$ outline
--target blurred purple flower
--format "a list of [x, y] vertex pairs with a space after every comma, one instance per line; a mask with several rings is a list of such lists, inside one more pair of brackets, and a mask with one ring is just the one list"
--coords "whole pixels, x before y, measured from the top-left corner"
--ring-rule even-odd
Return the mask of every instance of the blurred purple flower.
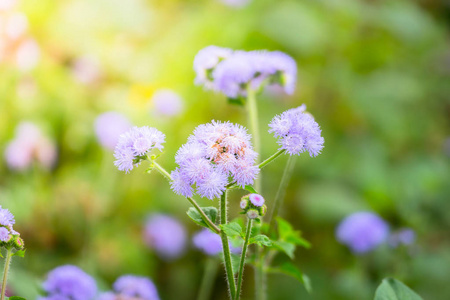
[[158, 293], [156, 287], [153, 282], [149, 279], [145, 277], [136, 276], [132, 275], [124, 275], [117, 279], [113, 286], [114, 290], [121, 295], [133, 297], [143, 300], [159, 300]]
[[250, 194], [249, 197], [250, 202], [255, 206], [260, 207], [265, 203], [265, 200], [261, 195], [257, 194]]
[[160, 150], [164, 149], [162, 145], [165, 141], [165, 135], [156, 129], [146, 126], [142, 127], [134, 127], [120, 135], [118, 143], [115, 149], [114, 155], [116, 159], [114, 163], [120, 171], [125, 171], [128, 173], [134, 166], [139, 164], [140, 160], [139, 156], [143, 156], [155, 148]]
[[16, 223], [13, 215], [8, 209], [4, 209], [0, 207], [0, 225], [9, 227]]
[[282, 86], [285, 92], [289, 94], [294, 93], [297, 75], [297, 67], [296, 63], [291, 57], [284, 53], [277, 51], [270, 52], [268, 51], [234, 51], [213, 46], [210, 46], [201, 50], [194, 61], [194, 68], [197, 73], [196, 84], [203, 84], [206, 88], [218, 90], [231, 98], [236, 98], [240, 96], [246, 96], [246, 86], [250, 84], [255, 91], [266, 85], [275, 84]]
[[105, 292], [103, 293], [102, 293], [98, 296], [96, 300], [118, 300], [116, 295], [112, 292]]
[[168, 260], [176, 259], [184, 253], [187, 238], [185, 228], [174, 218], [167, 215], [157, 214], [150, 217], [146, 223], [143, 236], [146, 243], [150, 248], [154, 249], [161, 258]]
[[198, 52], [194, 59], [194, 69], [196, 73], [195, 84], [200, 85], [204, 85], [208, 89], [212, 89], [213, 87], [211, 75], [212, 70], [215, 68], [220, 61], [231, 56], [232, 50], [227, 48], [223, 48], [215, 46], [208, 46]]
[[112, 112], [106, 112], [98, 116], [95, 121], [95, 131], [98, 139], [101, 145], [109, 149], [113, 150], [117, 144], [119, 136], [131, 128], [131, 124], [129, 120], [123, 115], [117, 112], [110, 111]]
[[[211, 256], [216, 255], [222, 251], [222, 244], [221, 239], [219, 235], [212, 232], [208, 229], [205, 228], [197, 232], [193, 237], [193, 243], [195, 247], [202, 251], [206, 254]], [[238, 247], [234, 247], [230, 244], [230, 250], [234, 253], [240, 253], [241, 249]]]
[[183, 100], [180, 95], [173, 91], [169, 89], [160, 89], [153, 94], [151, 101], [153, 105], [155, 112], [159, 115], [167, 116], [169, 117], [179, 115], [183, 111], [184, 107]]
[[22, 122], [17, 126], [15, 138], [7, 145], [5, 152], [5, 159], [7, 164], [10, 169], [15, 170], [22, 171], [29, 168], [35, 158], [43, 167], [48, 169], [52, 167], [56, 161], [57, 155], [56, 147], [50, 140], [43, 136], [42, 132], [35, 124], [28, 122]]
[[47, 279], [42, 286], [44, 291], [47, 292], [50, 297], [45, 299], [64, 299], [64, 297], [73, 300], [88, 300], [92, 299], [96, 296], [97, 290], [96, 283], [94, 279], [79, 268], [72, 265], [66, 265], [55, 268], [47, 274]]
[[218, 197], [223, 193], [228, 182], [228, 176], [231, 175], [238, 185], [245, 186], [243, 185], [252, 184], [259, 172], [259, 168], [254, 165], [257, 154], [253, 149], [250, 140], [250, 136], [244, 127], [226, 122], [225, 123], [213, 121], [212, 123], [204, 124], [199, 126], [194, 130], [194, 134], [189, 137], [187, 143], [180, 148], [175, 157], [176, 162], [179, 166], [172, 174], [174, 180], [172, 183], [172, 189], [177, 193], [187, 197], [192, 195], [192, 185], [196, 185], [197, 193], [202, 196], [211, 199]]
[[229, 6], [234, 7], [242, 7], [248, 4], [249, 4], [250, 0], [219, 0], [223, 3]]
[[346, 217], [338, 226], [336, 232], [336, 237], [339, 242], [346, 245], [355, 253], [364, 253], [373, 250], [387, 239], [389, 232], [389, 226], [385, 221], [376, 214], [369, 212], [357, 212]]
[[404, 228], [392, 233], [389, 237], [388, 242], [391, 247], [395, 248], [401, 245], [410, 245], [414, 243], [416, 239], [416, 234], [414, 230], [410, 228]]
[[278, 144], [282, 147], [279, 149], [284, 149], [291, 155], [298, 155], [303, 152], [308, 151], [311, 157], [314, 157], [321, 153], [323, 148], [324, 140], [322, 136], [320, 127], [311, 114], [305, 113], [306, 107], [304, 104], [302, 106], [283, 112], [282, 114], [274, 117], [269, 125], [270, 129], [269, 132], [273, 133], [278, 139]]

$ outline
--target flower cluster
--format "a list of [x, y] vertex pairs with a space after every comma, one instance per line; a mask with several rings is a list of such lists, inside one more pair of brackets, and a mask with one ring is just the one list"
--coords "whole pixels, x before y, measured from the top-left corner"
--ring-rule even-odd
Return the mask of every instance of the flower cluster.
[[133, 169], [134, 166], [139, 164], [141, 160], [145, 159], [148, 152], [155, 148], [160, 150], [164, 149], [162, 145], [165, 141], [165, 135], [156, 129], [146, 126], [142, 127], [134, 127], [129, 130], [120, 136], [116, 146], [114, 155], [116, 159], [114, 163], [118, 168], [119, 170], [128, 172]]
[[197, 193], [202, 196], [211, 199], [218, 197], [225, 191], [229, 175], [240, 186], [248, 185], [253, 183], [259, 171], [258, 167], [254, 165], [257, 154], [253, 149], [250, 140], [250, 136], [244, 127], [226, 122], [225, 123], [213, 121], [212, 123], [204, 124], [199, 126], [195, 129], [194, 134], [189, 137], [188, 142], [181, 147], [177, 153], [175, 159], [180, 166], [171, 173], [173, 178], [172, 189], [177, 193], [187, 197], [192, 196], [193, 192], [192, 185], [196, 185]]
[[296, 63], [291, 57], [284, 53], [277, 51], [270, 52], [268, 51], [234, 51], [230, 49], [213, 46], [209, 46], [199, 51], [194, 60], [194, 69], [197, 75], [195, 82], [198, 84], [202, 84], [208, 89], [213, 89], [224, 93], [227, 97], [232, 98], [245, 97], [247, 93], [246, 89], [249, 84], [254, 91], [264, 87], [267, 84], [274, 84], [282, 86], [286, 93], [290, 94], [294, 93], [297, 75], [297, 68]]
[[143, 236], [144, 240], [149, 247], [155, 250], [158, 255], [162, 258], [168, 260], [177, 258], [184, 252], [186, 244], [186, 229], [175, 219], [166, 215], [158, 214], [150, 217], [146, 223]]
[[265, 215], [267, 210], [267, 206], [264, 204], [265, 200], [261, 195], [257, 194], [250, 194], [242, 197], [240, 203], [240, 208], [242, 209], [249, 219], [255, 219], [259, 217], [261, 217]]
[[[195, 247], [203, 252], [208, 255], [213, 256], [218, 254], [223, 251], [221, 239], [219, 235], [212, 232], [208, 229], [205, 228], [196, 233], [193, 237], [193, 243]], [[238, 247], [230, 245], [231, 252], [238, 254], [242, 250]]]
[[11, 248], [15, 248], [16, 250], [20, 250], [24, 248], [24, 243], [20, 236], [18, 232], [13, 229], [13, 225], [15, 224], [15, 220], [13, 215], [8, 209], [4, 209], [0, 207], [0, 247]]
[[411, 245], [415, 242], [416, 238], [416, 234], [414, 230], [410, 228], [402, 228], [392, 233], [389, 237], [388, 242], [391, 247], [396, 248], [400, 246], [401, 245], [407, 246]]
[[288, 110], [279, 115], [274, 117], [269, 125], [270, 129], [269, 132], [273, 133], [278, 139], [278, 143], [281, 147], [280, 150], [283, 149], [291, 155], [298, 155], [303, 152], [308, 151], [311, 157], [314, 157], [321, 153], [322, 148], [323, 150], [324, 139], [321, 135], [321, 128], [311, 115], [305, 112], [306, 106], [303, 104], [302, 106]]
[[156, 287], [153, 282], [149, 279], [145, 277], [130, 275], [126, 275], [119, 277], [113, 285], [114, 292], [106, 292], [101, 294], [98, 298], [98, 300], [137, 300], [135, 299], [144, 300], [159, 300], [158, 293]]
[[95, 132], [97, 136], [99, 143], [103, 146], [109, 149], [114, 149], [117, 144], [120, 135], [126, 131], [131, 128], [131, 124], [127, 118], [123, 115], [117, 112], [110, 111], [102, 114], [97, 117], [95, 121]]
[[34, 124], [30, 122], [23, 122], [17, 126], [15, 138], [7, 145], [5, 152], [5, 159], [7, 164], [10, 169], [15, 170], [22, 171], [28, 168], [36, 161], [45, 168], [51, 168], [55, 163], [57, 156], [57, 151], [55, 145], [49, 139], [44, 136], [39, 128]]
[[338, 241], [346, 245], [355, 253], [365, 253], [377, 247], [387, 239], [389, 232], [389, 226], [384, 220], [374, 213], [368, 212], [357, 212], [346, 217], [337, 227], [336, 234]]
[[93, 300], [97, 292], [97, 288], [95, 280], [78, 267], [71, 265], [65, 265], [56, 268], [49, 272], [46, 281], [42, 284], [43, 289], [47, 294], [47, 296], [39, 298], [39, 300], [68, 299], [77, 300]]

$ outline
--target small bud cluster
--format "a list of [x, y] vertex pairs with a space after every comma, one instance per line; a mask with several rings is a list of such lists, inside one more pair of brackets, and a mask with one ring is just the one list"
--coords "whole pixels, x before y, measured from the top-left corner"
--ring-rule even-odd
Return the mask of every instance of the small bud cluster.
[[242, 197], [240, 202], [240, 206], [249, 219], [255, 219], [261, 217], [262, 217], [266, 214], [267, 210], [267, 206], [264, 204], [265, 200], [264, 199], [261, 195], [257, 194], [249, 194], [247, 195]]
[[24, 241], [20, 237], [19, 233], [13, 229], [13, 225], [15, 222], [14, 217], [8, 209], [4, 209], [0, 207], [0, 247], [9, 248], [13, 248], [17, 250], [22, 250], [24, 247]]

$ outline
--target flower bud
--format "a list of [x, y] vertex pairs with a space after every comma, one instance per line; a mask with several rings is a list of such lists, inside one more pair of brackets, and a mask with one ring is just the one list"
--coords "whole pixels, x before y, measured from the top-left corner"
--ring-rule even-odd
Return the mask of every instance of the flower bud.
[[265, 204], [260, 207], [259, 208], [259, 214], [261, 217], [265, 215], [267, 211], [267, 207]]
[[240, 202], [240, 208], [244, 210], [248, 208], [249, 204], [249, 200], [245, 199], [242, 199]]
[[259, 217], [259, 213], [258, 210], [254, 209], [249, 209], [247, 212], [247, 217], [250, 219], [255, 219]]
[[18, 236], [17, 235], [14, 239], [13, 243], [13, 247], [17, 250], [22, 250], [24, 247], [24, 243], [23, 239]]

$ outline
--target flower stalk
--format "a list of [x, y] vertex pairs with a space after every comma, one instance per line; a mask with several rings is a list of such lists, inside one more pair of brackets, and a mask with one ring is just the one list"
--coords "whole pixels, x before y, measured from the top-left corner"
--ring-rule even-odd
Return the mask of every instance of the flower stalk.
[[9, 270], [9, 268], [12, 256], [12, 248], [8, 246], [7, 250], [4, 268], [3, 279], [1, 293], [1, 300], [3, 300], [5, 299], [6, 289], [7, 278]]
[[237, 289], [236, 293], [235, 300], [239, 300], [240, 298], [241, 289], [242, 285], [242, 281], [244, 269], [246, 254], [249, 242], [252, 226], [252, 219], [248, 219], [246, 232], [246, 236], [242, 249], [238, 274]]
[[[257, 153], [260, 153], [260, 142], [259, 125], [258, 127], [259, 122], [257, 106], [256, 97], [256, 92], [252, 88], [250, 84], [248, 84], [247, 89], [247, 97], [246, 101], [247, 107], [247, 112], [250, 125], [250, 129], [253, 139], [254, 148]], [[258, 177], [255, 181], [255, 187], [258, 192], [261, 186], [261, 177]], [[258, 163], [259, 161], [258, 157], [256, 163]]]
[[[231, 256], [228, 238], [224, 231], [220, 231], [220, 235], [222, 242], [223, 253], [225, 265], [226, 276], [228, 283], [229, 291], [232, 299], [234, 299], [236, 294], [236, 287], [233, 269], [231, 260]], [[221, 195], [220, 204], [220, 221], [221, 225], [227, 224], [227, 190]]]
[[258, 165], [259, 168], [261, 169], [273, 161], [286, 151], [285, 149], [281, 149], [265, 160]]

